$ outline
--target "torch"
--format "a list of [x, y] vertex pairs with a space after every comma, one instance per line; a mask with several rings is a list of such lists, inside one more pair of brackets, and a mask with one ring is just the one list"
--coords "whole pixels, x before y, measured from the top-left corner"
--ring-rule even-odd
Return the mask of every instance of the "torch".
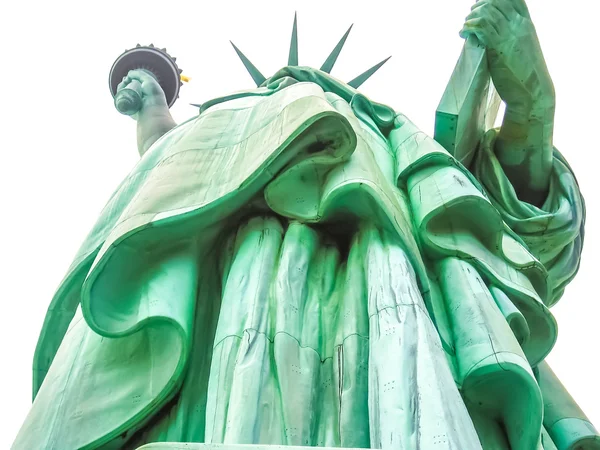
[[144, 70], [156, 79], [164, 92], [169, 108], [173, 105], [178, 97], [182, 81], [187, 81], [186, 77], [182, 75], [182, 70], [176, 65], [176, 58], [169, 55], [165, 49], [159, 49], [152, 44], [145, 46], [138, 45], [134, 48], [126, 51], [117, 58], [113, 64], [109, 74], [109, 86], [117, 110], [121, 113], [127, 115], [133, 115], [141, 109], [142, 103], [142, 92], [140, 83], [134, 80], [124, 88], [117, 93], [117, 87], [130, 70]]

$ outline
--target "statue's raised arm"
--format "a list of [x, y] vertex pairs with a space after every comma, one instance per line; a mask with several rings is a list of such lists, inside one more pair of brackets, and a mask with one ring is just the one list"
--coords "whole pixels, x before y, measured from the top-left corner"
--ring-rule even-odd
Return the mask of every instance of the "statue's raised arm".
[[461, 36], [466, 37], [473, 34], [486, 47], [489, 67], [494, 84], [506, 106], [505, 114], [495, 146], [496, 154], [520, 198], [536, 205], [544, 200], [548, 187], [553, 160], [553, 132], [555, 101], [554, 87], [546, 66], [536, 32], [524, 0], [479, 0], [472, 8], [461, 31]]
[[137, 105], [136, 112], [130, 115], [137, 121], [137, 141], [138, 151], [141, 156], [163, 135], [176, 126], [176, 125], [170, 113], [164, 91], [156, 79], [151, 74], [144, 70], [131, 70], [119, 85], [117, 89], [117, 94], [121, 93], [125, 90], [129, 89], [132, 83], [139, 84], [138, 90], [141, 95], [141, 103]]

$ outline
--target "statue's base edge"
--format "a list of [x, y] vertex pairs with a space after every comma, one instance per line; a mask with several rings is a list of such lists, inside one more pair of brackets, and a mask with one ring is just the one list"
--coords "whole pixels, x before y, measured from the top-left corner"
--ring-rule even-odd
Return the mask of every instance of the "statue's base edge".
[[[313, 449], [316, 447], [302, 446], [274, 445], [257, 445], [235, 444], [217, 444], [195, 443], [186, 443], [165, 442], [161, 443], [150, 443], [137, 448], [137, 450], [304, 450]], [[338, 447], [334, 448], [330, 447], [319, 447], [319, 450], [360, 450], [358, 449], [342, 448]]]

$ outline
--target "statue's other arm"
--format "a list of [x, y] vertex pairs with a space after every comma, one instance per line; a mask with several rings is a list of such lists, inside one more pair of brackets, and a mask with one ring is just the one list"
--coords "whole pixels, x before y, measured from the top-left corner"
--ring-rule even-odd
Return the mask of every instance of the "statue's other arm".
[[553, 84], [544, 61], [537, 35], [524, 0], [479, 0], [473, 7], [461, 32], [463, 38], [473, 34], [486, 48], [489, 69], [495, 86], [507, 106], [500, 131], [489, 130], [481, 142], [472, 169], [506, 224], [520, 236], [531, 252], [546, 268], [553, 293], [546, 301], [549, 306], [558, 301], [567, 285], [577, 273], [584, 239], [585, 205], [574, 174], [563, 156], [552, 146], [555, 100]]
[[171, 115], [167, 104], [164, 92], [155, 78], [142, 70], [131, 70], [117, 88], [117, 92], [125, 88], [134, 80], [138, 81], [141, 86], [142, 102], [140, 110], [132, 116], [137, 122], [137, 143], [140, 157], [164, 134], [176, 126], [176, 124]]
[[553, 163], [553, 135], [555, 100], [554, 87], [546, 66], [534, 26], [524, 0], [479, 0], [473, 7], [461, 31], [461, 36], [475, 35], [486, 48], [491, 75], [495, 86], [506, 105], [502, 126], [495, 145], [495, 152], [515, 190], [520, 199], [539, 206], [545, 200]]

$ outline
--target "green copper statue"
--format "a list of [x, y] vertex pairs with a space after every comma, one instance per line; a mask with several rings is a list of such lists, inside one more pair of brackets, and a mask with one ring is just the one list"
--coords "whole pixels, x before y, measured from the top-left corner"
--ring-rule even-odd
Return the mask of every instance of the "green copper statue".
[[[259, 87], [206, 102], [195, 117], [177, 126], [171, 117], [164, 91], [150, 71], [132, 70], [117, 88], [117, 96], [136, 85], [141, 101], [131, 112], [137, 123], [140, 161], [114, 193], [78, 253], [49, 308], [34, 358], [34, 404], [15, 442], [14, 449], [200, 449], [212, 444], [245, 444], [417, 450], [551, 450], [600, 448], [600, 436], [544, 362], [556, 339], [557, 325], [550, 311], [577, 272], [583, 240], [584, 203], [569, 165], [552, 144], [555, 92], [524, 0], [479, 0], [464, 23], [465, 48], [437, 113], [435, 140], [417, 129], [404, 115], [361, 94], [357, 89], [382, 63], [346, 84], [329, 75], [347, 36], [347, 32], [320, 70], [299, 66], [295, 21], [288, 65], [267, 79], [235, 48]], [[494, 129], [495, 91], [507, 106], [501, 128]], [[136, 103], [119, 96], [119, 108]]]

